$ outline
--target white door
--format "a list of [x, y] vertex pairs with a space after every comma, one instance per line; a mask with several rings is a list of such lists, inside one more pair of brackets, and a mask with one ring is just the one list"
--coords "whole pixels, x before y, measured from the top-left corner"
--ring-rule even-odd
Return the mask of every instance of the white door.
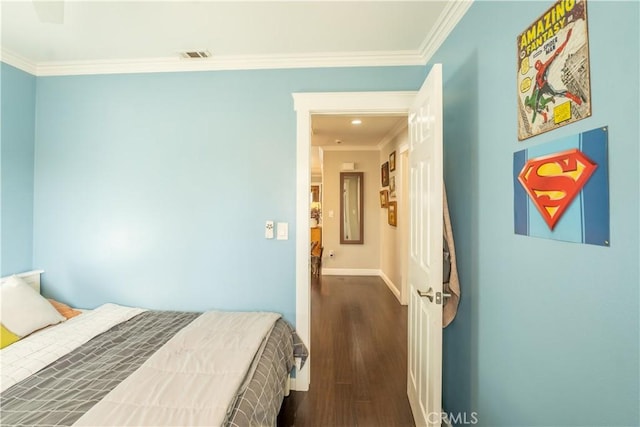
[[442, 405], [442, 252], [443, 234], [443, 155], [442, 150], [443, 138], [442, 115], [442, 67], [437, 63], [432, 69], [419, 92], [409, 115], [409, 157], [410, 181], [409, 186], [410, 206], [408, 278], [409, 305], [408, 336], [408, 395], [415, 421], [417, 426], [440, 426]]

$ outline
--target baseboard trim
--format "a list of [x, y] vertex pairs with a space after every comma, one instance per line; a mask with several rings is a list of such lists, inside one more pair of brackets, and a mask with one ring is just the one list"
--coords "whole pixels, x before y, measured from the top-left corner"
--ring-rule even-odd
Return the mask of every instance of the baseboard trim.
[[[289, 390], [298, 391], [308, 391], [309, 387], [308, 374], [308, 368], [303, 370], [302, 365], [302, 359], [296, 356], [295, 361], [295, 376], [289, 375]], [[309, 363], [309, 356], [308, 356], [305, 363]], [[300, 377], [300, 380], [297, 380], [297, 377]]]
[[381, 270], [379, 270], [379, 275], [383, 280], [386, 284], [390, 290], [395, 296], [397, 298], [398, 302], [402, 303], [400, 295], [400, 291], [395, 285], [391, 279]]
[[322, 275], [333, 276], [377, 276], [381, 278], [396, 298], [401, 305], [402, 303], [400, 293], [400, 291], [389, 277], [380, 269], [351, 269], [329, 268], [322, 268], [321, 273]]
[[309, 385], [304, 386], [304, 384], [300, 381], [296, 381], [296, 378], [290, 376], [289, 379], [289, 390], [292, 391], [308, 391], [309, 389]]
[[323, 267], [321, 271], [321, 275], [333, 275], [356, 276], [380, 276], [380, 270], [376, 269], [351, 269], [331, 268], [327, 268]]

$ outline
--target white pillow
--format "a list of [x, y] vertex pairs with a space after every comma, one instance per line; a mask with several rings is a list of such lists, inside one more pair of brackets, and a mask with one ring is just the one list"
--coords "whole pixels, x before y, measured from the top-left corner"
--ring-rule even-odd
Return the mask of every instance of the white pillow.
[[22, 279], [14, 275], [0, 285], [0, 322], [4, 327], [18, 336], [23, 337], [41, 328], [66, 320], [48, 301], [32, 288]]

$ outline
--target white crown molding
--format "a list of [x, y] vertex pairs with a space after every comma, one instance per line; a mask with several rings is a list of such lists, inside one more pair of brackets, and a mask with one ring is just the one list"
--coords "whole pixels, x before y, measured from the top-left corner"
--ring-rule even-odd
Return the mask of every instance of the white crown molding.
[[389, 66], [401, 66], [424, 65], [422, 57], [418, 51], [405, 51], [338, 53], [303, 54], [299, 55], [266, 55], [222, 56], [199, 59], [187, 59], [176, 57], [154, 58], [142, 60], [65, 61], [35, 63], [3, 48], [2, 53], [2, 61], [7, 63], [36, 76], [49, 76], [107, 74], [175, 72], [267, 69], [346, 67]]
[[210, 58], [190, 60], [178, 57], [172, 57], [126, 60], [74, 61], [36, 62], [3, 48], [0, 51], [0, 60], [35, 76], [53, 76], [107, 74], [178, 72], [234, 70], [345, 67], [410, 66], [420, 66], [426, 64], [467, 11], [474, 0], [453, 0], [448, 3], [438, 19], [438, 23], [429, 33], [418, 50], [353, 52], [354, 53], [332, 52], [314, 54], [280, 55], [215, 56]]
[[388, 132], [377, 145], [377, 150], [381, 150], [388, 144], [392, 141], [403, 131], [408, 127], [408, 120], [399, 122], [392, 128]]
[[0, 61], [26, 72], [32, 75], [37, 75], [37, 66], [32, 62], [16, 54], [5, 49], [0, 49]]
[[419, 50], [422, 58], [423, 64], [426, 64], [436, 52], [453, 29], [462, 18], [471, 6], [474, 0], [453, 0], [448, 2], [438, 19], [437, 23], [427, 35]]

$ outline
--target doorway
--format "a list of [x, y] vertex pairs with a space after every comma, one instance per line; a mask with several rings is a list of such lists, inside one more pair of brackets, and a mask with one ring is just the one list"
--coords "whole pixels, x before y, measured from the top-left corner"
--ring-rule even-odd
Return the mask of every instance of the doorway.
[[[407, 115], [401, 114], [351, 114], [311, 114], [311, 181], [322, 182], [322, 208], [320, 217], [325, 255], [322, 267], [323, 275], [358, 276], [381, 276], [394, 295], [400, 300], [401, 287], [400, 250], [399, 235], [407, 224], [397, 220], [392, 224], [388, 223], [387, 198], [398, 210], [402, 201], [402, 166], [399, 154], [408, 147]], [[388, 166], [387, 181], [383, 186], [381, 180], [381, 167], [384, 163]], [[317, 233], [312, 210], [311, 221], [311, 234]], [[350, 182], [356, 186], [344, 186]], [[361, 191], [364, 198], [358, 197]]]
[[[297, 117], [297, 130], [296, 215], [296, 281], [296, 328], [300, 337], [308, 347], [313, 358], [310, 338], [310, 273], [309, 264], [310, 250], [308, 233], [299, 231], [310, 229], [309, 202], [310, 174], [311, 118], [312, 114], [406, 114], [413, 103], [417, 92], [372, 92], [350, 93], [293, 93], [294, 107]], [[308, 391], [311, 376], [308, 362], [303, 369], [298, 372], [292, 384], [292, 390]]]

